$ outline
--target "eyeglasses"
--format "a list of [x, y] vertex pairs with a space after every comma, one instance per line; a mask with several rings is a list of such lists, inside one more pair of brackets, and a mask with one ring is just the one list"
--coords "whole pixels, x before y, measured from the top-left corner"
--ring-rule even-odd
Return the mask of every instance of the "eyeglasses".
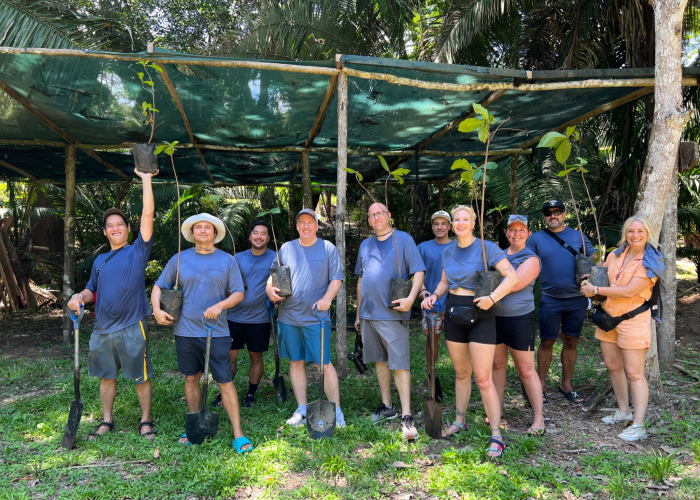
[[315, 223], [313, 222], [297, 222], [297, 226], [298, 225], [302, 227], [313, 227]]
[[561, 210], [551, 210], [549, 211], [544, 212], [545, 216], [559, 216], [563, 214], [565, 212]]
[[368, 219], [374, 219], [380, 217], [389, 212], [383, 211], [380, 212], [372, 213], [367, 215]]

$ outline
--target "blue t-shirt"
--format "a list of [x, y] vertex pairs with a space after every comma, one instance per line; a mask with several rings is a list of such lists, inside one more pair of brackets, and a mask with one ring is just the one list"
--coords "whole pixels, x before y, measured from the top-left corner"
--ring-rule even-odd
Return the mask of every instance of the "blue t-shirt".
[[[555, 298], [572, 298], [581, 296], [579, 287], [575, 280], [575, 263], [573, 254], [544, 231], [538, 231], [529, 238], [526, 244], [540, 259], [542, 265], [540, 278], [542, 293]], [[563, 231], [554, 233], [581, 254], [582, 248], [581, 233], [567, 226]], [[588, 256], [593, 255], [596, 251], [588, 238], [584, 236]]]
[[97, 270], [115, 251], [109, 252], [98, 256], [93, 264], [90, 279], [85, 288], [97, 294], [95, 310], [96, 319], [93, 332], [100, 334], [107, 334], [130, 326], [140, 321], [151, 314], [145, 286], [145, 272], [154, 240], [153, 235], [149, 242], [143, 242], [140, 232], [134, 243], [123, 248], [103, 266], [98, 276]]
[[[534, 287], [537, 277], [533, 281], [519, 291], [510, 293], [500, 300], [500, 307], [495, 309], [496, 316], [508, 317], [519, 316], [532, 312], [535, 308], [534, 301]], [[516, 254], [510, 255], [506, 252], [506, 257], [516, 271], [520, 265], [528, 259], [533, 257], [539, 259], [535, 253], [526, 246]]]
[[[279, 256], [281, 265], [290, 267], [292, 282], [292, 295], [286, 298], [280, 303], [278, 318], [280, 322], [294, 326], [310, 326], [319, 325], [319, 321], [315, 316], [312, 306], [325, 295], [331, 281], [344, 279], [342, 269], [337, 249], [331, 242], [319, 238], [310, 246], [302, 246], [298, 239], [284, 244], [279, 251]], [[273, 260], [272, 267], [277, 267], [277, 261]], [[325, 316], [327, 312], [320, 312], [320, 316]]]
[[426, 270], [418, 250], [411, 236], [402, 231], [394, 230], [396, 242], [401, 260], [401, 277], [398, 269], [396, 248], [392, 236], [380, 242], [375, 235], [361, 242], [354, 274], [362, 276], [361, 289], [360, 318], [367, 320], [410, 320], [410, 312], [401, 312], [390, 309], [390, 283], [392, 278], [400, 278], [407, 279], [413, 274]]
[[243, 300], [233, 308], [229, 309], [227, 317], [230, 321], [241, 323], [266, 323], [270, 321], [269, 313], [266, 304], [267, 297], [266, 292], [266, 286], [270, 273], [272, 262], [276, 262], [276, 253], [267, 248], [264, 253], [258, 256], [253, 255], [251, 250], [238, 253], [235, 258], [248, 287]]
[[[179, 289], [183, 291], [183, 304], [180, 319], [174, 323], [174, 335], [186, 337], [206, 337], [207, 333], [202, 321], [206, 309], [226, 299], [230, 294], [245, 291], [238, 266], [233, 256], [219, 249], [215, 249], [211, 254], [201, 254], [191, 248], [181, 252], [180, 259]], [[172, 289], [175, 285], [177, 265], [177, 253], [168, 262], [156, 285], [162, 289]], [[223, 309], [217, 320], [217, 324], [212, 333], [212, 337], [226, 337], [230, 335], [226, 319], [227, 311]], [[210, 324], [215, 321], [209, 318], [206, 323]]]
[[[442, 255], [442, 267], [445, 272], [447, 282], [449, 290], [453, 290], [459, 288], [474, 291], [476, 282], [476, 271], [485, 271], [480, 238], [475, 238], [473, 242], [467, 247], [461, 249], [457, 244], [446, 249]], [[490, 241], [485, 241], [485, 246], [487, 261], [489, 268], [494, 268], [496, 264], [506, 257], [505, 253], [494, 243]]]
[[[439, 244], [434, 239], [422, 243], [417, 246], [418, 250], [426, 268], [426, 274], [424, 284], [425, 288], [431, 293], [434, 292], [442, 277], [442, 254], [445, 249], [450, 246], [456, 245], [456, 241], [452, 240], [444, 244]], [[436, 302], [439, 303], [440, 312], [445, 312], [445, 306], [447, 298], [447, 293]], [[434, 305], [433, 312], [437, 312], [437, 307]]]

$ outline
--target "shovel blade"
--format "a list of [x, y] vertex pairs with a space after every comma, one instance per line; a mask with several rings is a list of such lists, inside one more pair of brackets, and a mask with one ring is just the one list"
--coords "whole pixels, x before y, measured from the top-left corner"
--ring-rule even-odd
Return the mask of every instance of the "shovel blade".
[[336, 426], [336, 406], [334, 402], [317, 400], [307, 406], [307, 429], [312, 439], [319, 439], [323, 437], [332, 437]]
[[65, 449], [70, 449], [73, 447], [76, 437], [83, 410], [83, 402], [79, 400], [73, 400], [71, 404], [69, 415], [62, 443], [62, 447]]
[[278, 376], [273, 379], [273, 383], [277, 397], [279, 402], [283, 403], [287, 401], [287, 393], [285, 381], [283, 376]]
[[423, 401], [423, 412], [426, 432], [432, 439], [440, 439], [442, 436], [442, 405], [436, 402], [431, 398]]
[[588, 412], [594, 410], [603, 400], [608, 393], [612, 391], [612, 384], [608, 383], [608, 384], [601, 393], [593, 393], [583, 401], [582, 406], [582, 410]]
[[435, 375], [435, 401], [441, 404], [443, 401], [443, 395], [441, 387], [439, 378]]
[[219, 413], [209, 413], [206, 409], [202, 409], [198, 412], [194, 413], [187, 413], [185, 427], [186, 434], [189, 441], [194, 444], [200, 444], [204, 442], [206, 438], [212, 438], [216, 436], [218, 429], [219, 417]]

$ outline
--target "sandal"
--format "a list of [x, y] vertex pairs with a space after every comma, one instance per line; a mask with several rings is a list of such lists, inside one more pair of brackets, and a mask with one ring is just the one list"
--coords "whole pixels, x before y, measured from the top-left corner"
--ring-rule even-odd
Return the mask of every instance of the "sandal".
[[215, 397], [215, 398], [211, 404], [211, 407], [216, 408], [223, 407], [222, 397], [220, 393]]
[[453, 421], [451, 425], [456, 427], [459, 429], [458, 430], [450, 433], [449, 430], [449, 426], [444, 429], [442, 438], [445, 439], [450, 439], [454, 436], [458, 435], [466, 430], [466, 426], [465, 424], [461, 424], [456, 421]]
[[567, 400], [574, 404], [582, 404], [584, 400], [584, 398], [578, 395], [576, 391], [572, 390], [567, 392], [563, 390], [559, 385], [558, 388], [558, 392], [562, 394], [566, 397]]
[[550, 402], [546, 393], [544, 390], [542, 390], [543, 404], [548, 404]]
[[489, 459], [497, 459], [502, 457], [506, 449], [506, 445], [502, 441], [502, 436], [491, 436], [491, 442], [490, 447], [486, 449], [486, 452], [493, 452], [498, 454], [495, 456], [488, 456]]
[[[243, 436], [236, 439], [232, 442], [232, 446], [236, 449], [237, 453], [242, 454], [253, 450], [254, 447], [251, 441], [246, 437]], [[242, 449], [242, 447], [248, 445], [249, 443], [250, 447], [246, 449]]]
[[183, 438], [187, 438], [187, 436], [185, 432], [183, 435], [178, 438], [178, 444], [185, 446], [190, 445], [191, 445], [191, 442], [189, 440], [186, 442], [182, 442], [181, 439]]
[[[155, 436], [157, 435], [157, 431], [155, 429], [155, 424], [149, 421], [144, 421], [146, 422], [141, 422], [138, 426], [138, 430], [141, 437], [145, 437], [150, 441], [152, 441], [152, 438], [148, 438], [148, 436]], [[144, 426], [147, 426], [151, 428], [151, 430], [147, 432], [143, 432], [143, 434], [141, 431]]]
[[530, 427], [526, 432], [526, 435], [536, 437], [540, 437], [545, 435], [546, 433], [546, 429], [544, 428], [534, 428]]
[[[95, 428], [95, 430], [89, 433], [89, 438], [91, 438], [95, 439], [101, 437], [102, 435], [113, 431], [114, 427], [114, 423], [113, 422], [109, 422], [103, 421]], [[101, 427], [107, 427], [108, 431], [104, 433], [100, 434], [97, 432], [100, 428]]]
[[242, 407], [245, 408], [249, 408], [253, 406], [255, 402], [255, 397], [249, 394], [247, 395], [246, 395], [242, 403]]

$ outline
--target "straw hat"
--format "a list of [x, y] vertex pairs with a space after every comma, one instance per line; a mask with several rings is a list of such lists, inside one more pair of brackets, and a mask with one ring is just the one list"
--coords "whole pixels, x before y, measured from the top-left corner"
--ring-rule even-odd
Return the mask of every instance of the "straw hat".
[[184, 238], [189, 242], [195, 242], [192, 232], [192, 229], [195, 224], [202, 221], [210, 223], [216, 228], [217, 233], [214, 239], [214, 244], [218, 243], [224, 239], [226, 232], [226, 226], [220, 219], [207, 213], [202, 213], [188, 217], [182, 224], [181, 231]]

